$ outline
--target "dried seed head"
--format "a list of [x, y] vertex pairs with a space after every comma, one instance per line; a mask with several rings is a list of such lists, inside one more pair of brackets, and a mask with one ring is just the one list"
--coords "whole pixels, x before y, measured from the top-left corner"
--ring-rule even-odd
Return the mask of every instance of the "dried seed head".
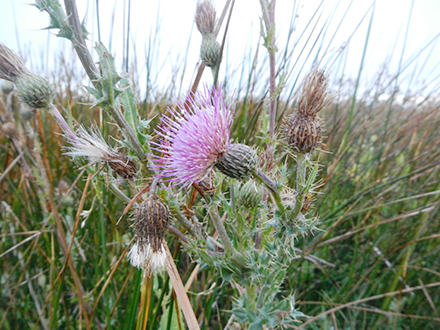
[[289, 121], [287, 125], [286, 136], [286, 140], [289, 145], [294, 151], [306, 154], [311, 152], [321, 145], [321, 141], [322, 123], [319, 117], [312, 118], [312, 117], [298, 113], [296, 113]]
[[22, 59], [22, 58], [15, 53], [10, 49], [1, 43], [0, 44], [0, 79], [4, 79], [13, 82], [15, 82], [17, 78], [30, 73], [26, 68]]
[[132, 179], [136, 176], [137, 170], [136, 164], [126, 156], [118, 153], [107, 159], [108, 164], [116, 174], [120, 176], [125, 179]]
[[200, 51], [200, 57], [205, 65], [212, 68], [218, 66], [220, 59], [220, 55], [221, 47], [213, 34], [203, 35]]
[[321, 145], [321, 135], [323, 128], [322, 120], [316, 114], [332, 100], [328, 93], [328, 80], [323, 71], [317, 70], [313, 70], [306, 78], [301, 97], [299, 101], [297, 111], [288, 121], [286, 128], [286, 141], [294, 151], [306, 154], [312, 152]]
[[160, 201], [157, 197], [151, 197], [140, 204], [133, 213], [134, 221], [133, 227], [134, 227], [136, 242], [129, 252], [129, 256], [131, 263], [134, 267], [143, 268], [149, 277], [150, 276], [163, 270], [167, 265], [167, 255], [165, 245], [164, 236], [169, 223], [169, 211], [166, 205]]
[[262, 203], [263, 197], [264, 192], [261, 186], [256, 183], [254, 180], [249, 180], [240, 187], [238, 194], [238, 201], [247, 208], [251, 208], [256, 207]]
[[328, 92], [328, 79], [324, 71], [320, 70], [314, 70], [306, 77], [301, 97], [299, 101], [297, 112], [310, 117], [315, 117], [319, 111], [323, 108], [330, 102], [332, 98]]
[[203, 36], [214, 33], [216, 25], [216, 11], [213, 5], [211, 0], [204, 0], [198, 2], [196, 10], [195, 19], [196, 24], [197, 28], [202, 35]]
[[242, 144], [231, 144], [229, 150], [219, 158], [218, 162], [214, 166], [224, 174], [230, 177], [238, 179], [245, 179], [251, 176], [253, 170], [257, 167], [258, 157], [254, 149], [246, 145]]
[[54, 113], [57, 120], [60, 126], [63, 130], [67, 139], [72, 146], [64, 148], [68, 150], [65, 154], [75, 157], [88, 157], [90, 164], [93, 164], [103, 162], [107, 163], [115, 173], [125, 179], [131, 179], [135, 177], [137, 172], [137, 168], [134, 162], [125, 155], [118, 152], [108, 145], [102, 136], [101, 133], [97, 127], [92, 127], [89, 133], [82, 125], [77, 131], [77, 134], [73, 133], [67, 123], [63, 121], [59, 114]]

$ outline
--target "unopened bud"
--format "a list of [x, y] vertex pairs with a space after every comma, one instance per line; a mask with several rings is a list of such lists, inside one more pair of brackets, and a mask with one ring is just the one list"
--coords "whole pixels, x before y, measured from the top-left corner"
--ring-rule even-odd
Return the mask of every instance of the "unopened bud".
[[213, 34], [210, 34], [203, 36], [201, 45], [200, 50], [200, 57], [205, 65], [209, 67], [215, 67], [219, 64], [220, 60], [220, 50], [221, 46], [215, 38]]
[[52, 85], [44, 78], [35, 74], [31, 73], [20, 76], [17, 78], [15, 82], [17, 89], [17, 93], [20, 99], [26, 104], [30, 107], [37, 109], [46, 108], [52, 103], [54, 95], [55, 94]]
[[2, 44], [0, 42], [0, 78], [13, 82], [14, 82], [17, 88], [17, 92], [20, 99], [29, 106], [36, 109], [47, 108], [52, 102], [55, 93], [51, 84], [46, 79], [27, 70], [21, 57], [16, 54], [11, 50]]
[[240, 203], [248, 208], [251, 208], [256, 207], [261, 204], [263, 198], [263, 194], [264, 192], [261, 186], [256, 183], [256, 182], [252, 180], [247, 180], [240, 188], [238, 194], [238, 199]]
[[33, 109], [28, 106], [24, 103], [21, 103], [20, 106], [20, 116], [21, 116], [23, 120], [28, 121], [32, 119], [34, 117], [35, 113], [35, 109]]
[[219, 159], [215, 166], [219, 170], [224, 174], [230, 177], [237, 179], [245, 179], [251, 176], [253, 170], [257, 167], [258, 157], [254, 149], [244, 144], [231, 144], [228, 151], [223, 155]]

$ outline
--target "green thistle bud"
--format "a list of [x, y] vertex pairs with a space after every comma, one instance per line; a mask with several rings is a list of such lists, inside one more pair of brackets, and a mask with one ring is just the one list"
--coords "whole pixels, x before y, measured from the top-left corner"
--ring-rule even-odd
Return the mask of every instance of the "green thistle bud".
[[252, 180], [249, 180], [241, 186], [239, 191], [238, 194], [238, 199], [239, 203], [240, 203], [248, 208], [252, 208], [257, 206], [261, 204], [263, 198], [263, 194], [264, 192], [261, 186], [256, 183], [256, 182]]
[[220, 60], [220, 50], [221, 46], [215, 38], [213, 34], [203, 35], [200, 51], [200, 56], [204, 64], [209, 67], [215, 67], [219, 64]]
[[215, 166], [219, 170], [224, 174], [230, 177], [237, 179], [245, 179], [251, 176], [253, 170], [257, 167], [258, 157], [254, 149], [246, 145], [242, 144], [231, 144], [228, 152], [221, 156]]
[[10, 81], [15, 83], [18, 93], [19, 98], [30, 107], [35, 109], [46, 108], [51, 104], [55, 93], [51, 84], [46, 79], [31, 72], [26, 68], [23, 61], [20, 57], [7, 47], [0, 43], [0, 78]]
[[55, 94], [52, 86], [46, 79], [33, 73], [29, 73], [18, 77], [15, 81], [19, 98], [30, 107], [38, 109], [46, 108], [52, 103], [54, 95]]

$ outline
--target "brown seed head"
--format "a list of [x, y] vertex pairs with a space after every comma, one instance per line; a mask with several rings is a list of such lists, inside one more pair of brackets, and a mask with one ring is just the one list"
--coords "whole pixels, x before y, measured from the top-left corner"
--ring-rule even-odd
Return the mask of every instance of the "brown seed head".
[[136, 176], [137, 170], [136, 164], [126, 156], [115, 152], [114, 155], [112, 153], [112, 157], [108, 158], [107, 161], [108, 164], [116, 174], [120, 176], [125, 179], [132, 179]]
[[313, 116], [313, 117], [302, 114], [298, 112], [290, 119], [287, 125], [286, 136], [286, 140], [289, 145], [294, 151], [306, 154], [311, 152], [320, 146], [321, 142], [322, 123], [319, 117]]
[[299, 101], [297, 110], [289, 120], [286, 126], [286, 141], [294, 151], [302, 153], [310, 153], [321, 145], [321, 135], [323, 128], [323, 124], [317, 113], [332, 100], [328, 93], [328, 79], [323, 71], [319, 70], [313, 70], [306, 78], [301, 96]]
[[169, 223], [169, 211], [167, 206], [156, 197], [151, 197], [137, 206], [133, 213], [136, 238], [139, 248], [142, 248], [150, 244], [153, 252], [157, 252], [160, 251], [164, 240], [165, 233]]

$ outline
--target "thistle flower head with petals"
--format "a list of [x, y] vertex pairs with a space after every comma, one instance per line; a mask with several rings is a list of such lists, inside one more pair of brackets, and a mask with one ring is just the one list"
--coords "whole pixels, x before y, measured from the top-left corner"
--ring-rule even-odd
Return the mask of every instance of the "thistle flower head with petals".
[[156, 163], [153, 167], [159, 172], [158, 177], [162, 178], [162, 182], [171, 182], [170, 187], [182, 185], [179, 190], [203, 179], [222, 156], [229, 150], [230, 142], [230, 128], [233, 116], [233, 110], [226, 104], [220, 89], [210, 90], [207, 86], [204, 90], [188, 97], [187, 102], [178, 104], [177, 109], [169, 108], [168, 112], [170, 116], [163, 116], [156, 132], [161, 138], [153, 149], [163, 154], [162, 156], [152, 155]]

